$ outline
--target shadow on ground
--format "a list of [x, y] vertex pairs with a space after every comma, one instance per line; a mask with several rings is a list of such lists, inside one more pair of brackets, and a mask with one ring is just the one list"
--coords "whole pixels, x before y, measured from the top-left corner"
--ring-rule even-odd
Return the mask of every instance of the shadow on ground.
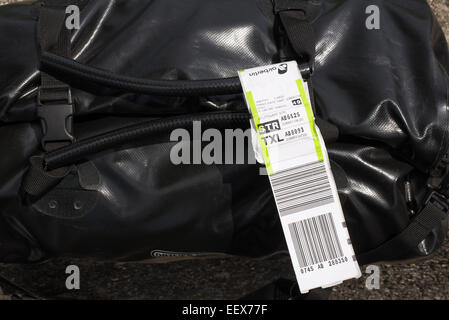
[[[242, 258], [235, 258], [185, 261], [163, 264], [123, 263], [105, 263], [82, 260], [56, 259], [37, 265], [0, 265], [0, 275], [19, 287], [26, 289], [32, 295], [45, 298], [72, 299], [237, 299], [270, 283], [280, 277], [295, 279], [288, 255], [279, 255], [263, 260], [253, 260]], [[369, 274], [365, 272], [366, 268], [362, 268], [363, 275], [360, 279], [348, 281], [332, 289], [330, 299], [449, 299], [449, 240], [432, 258], [419, 264], [395, 265], [380, 265], [380, 288], [372, 290], [366, 288], [365, 283]], [[77, 265], [80, 270], [81, 281], [80, 290], [68, 290], [65, 284], [67, 276], [65, 270], [68, 265]], [[9, 293], [18, 291], [9, 287]]]

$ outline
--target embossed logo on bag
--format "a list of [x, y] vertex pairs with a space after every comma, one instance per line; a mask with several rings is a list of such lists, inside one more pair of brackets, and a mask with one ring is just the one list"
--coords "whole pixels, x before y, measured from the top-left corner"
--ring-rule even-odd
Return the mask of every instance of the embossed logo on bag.
[[151, 256], [156, 258], [157, 257], [192, 257], [201, 255], [201, 253], [189, 252], [179, 252], [160, 250], [154, 250], [152, 251], [151, 252]]

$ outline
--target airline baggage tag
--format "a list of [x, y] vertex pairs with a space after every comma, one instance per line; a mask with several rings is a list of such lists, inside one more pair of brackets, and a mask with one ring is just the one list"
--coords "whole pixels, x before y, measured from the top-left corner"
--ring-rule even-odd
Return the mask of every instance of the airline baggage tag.
[[264, 160], [297, 280], [301, 292], [305, 293], [312, 289], [336, 285], [348, 279], [361, 277], [361, 273], [350, 240], [324, 141], [314, 119], [307, 86], [303, 80], [295, 61], [238, 71], [247, 105], [252, 115], [252, 126], [254, 133], [254, 138], [258, 143], [254, 144], [255, 154], [260, 154]]

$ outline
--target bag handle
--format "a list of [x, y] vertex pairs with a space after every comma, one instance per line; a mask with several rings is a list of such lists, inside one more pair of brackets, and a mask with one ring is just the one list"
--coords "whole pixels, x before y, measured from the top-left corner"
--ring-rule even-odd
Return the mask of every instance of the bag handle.
[[[73, 126], [74, 106], [71, 96], [70, 79], [77, 79], [131, 92], [169, 96], [201, 96], [235, 94], [243, 92], [238, 77], [206, 80], [149, 80], [120, 75], [83, 64], [71, 58], [70, 49], [70, 31], [63, 27], [65, 14], [64, 5], [68, 0], [59, 2], [55, 0], [46, 0], [40, 12], [38, 24], [38, 38], [41, 50], [41, 85], [38, 92], [38, 115], [41, 119], [44, 132], [42, 143], [44, 150], [49, 151], [74, 142], [75, 137], [72, 131]], [[314, 99], [310, 76], [313, 71], [315, 48], [311, 19], [314, 15], [309, 2], [299, 2], [288, 0], [275, 0], [274, 7], [274, 12], [281, 21], [281, 38], [287, 38], [283, 42], [286, 46], [279, 49], [288, 51], [291, 46], [294, 52], [293, 56], [281, 55], [281, 59], [296, 59], [304, 78], [309, 82], [312, 106], [314, 110]], [[75, 0], [83, 4], [84, 0]]]
[[[47, 72], [59, 75], [66, 79], [76, 79], [126, 91], [147, 94], [167, 96], [203, 96], [237, 94], [243, 92], [238, 77], [234, 77], [219, 79], [197, 80], [153, 80], [121, 75], [84, 64], [52, 50], [48, 48], [42, 48], [41, 55], [41, 68]], [[279, 57], [281, 61], [293, 59], [297, 60], [304, 79], [309, 80], [314, 68], [315, 48], [315, 41], [311, 22], [317, 15], [321, 7], [307, 1], [275, 0], [273, 4], [273, 10], [276, 16], [280, 21], [275, 28], [277, 38], [284, 38], [279, 49], [281, 53]], [[286, 54], [285, 51], [293, 51], [293, 54]]]
[[52, 74], [58, 74], [64, 77], [86, 81], [108, 87], [131, 92], [167, 96], [197, 96], [218, 95], [235, 94], [243, 92], [238, 77], [204, 80], [151, 80], [121, 75], [83, 64], [75, 60], [44, 50], [41, 54], [41, 69]]
[[[48, 152], [43, 155], [30, 158], [30, 168], [25, 176], [23, 187], [26, 193], [33, 196], [40, 196], [63, 179], [68, 172], [68, 167], [77, 163], [90, 156], [94, 155], [111, 148], [116, 148], [137, 141], [142, 138], [160, 135], [171, 131], [178, 128], [187, 128], [192, 125], [192, 121], [201, 121], [202, 128], [219, 128], [223, 129], [232, 128], [249, 128], [251, 115], [247, 112], [238, 112], [223, 111], [216, 112], [184, 115], [166, 118], [148, 120], [129, 126], [124, 127], [82, 140], [77, 141], [64, 147]], [[328, 143], [336, 141], [339, 135], [338, 128], [320, 118], [315, 119], [320, 126], [324, 140]]]

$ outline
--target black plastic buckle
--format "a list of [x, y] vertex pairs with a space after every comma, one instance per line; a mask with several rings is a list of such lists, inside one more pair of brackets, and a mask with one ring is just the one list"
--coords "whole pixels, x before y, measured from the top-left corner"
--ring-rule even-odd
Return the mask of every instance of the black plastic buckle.
[[424, 207], [428, 205], [430, 203], [434, 205], [446, 214], [448, 214], [449, 212], [449, 205], [448, 198], [443, 195], [437, 191], [432, 191], [424, 203]]
[[41, 90], [38, 91], [38, 98], [37, 115], [41, 120], [43, 131], [43, 136], [41, 142], [43, 148], [47, 151], [49, 143], [65, 143], [69, 144], [74, 141], [73, 132], [73, 117], [74, 109], [72, 101], [71, 91], [69, 87], [64, 87], [67, 91], [66, 102], [61, 103], [43, 104], [41, 100]]

